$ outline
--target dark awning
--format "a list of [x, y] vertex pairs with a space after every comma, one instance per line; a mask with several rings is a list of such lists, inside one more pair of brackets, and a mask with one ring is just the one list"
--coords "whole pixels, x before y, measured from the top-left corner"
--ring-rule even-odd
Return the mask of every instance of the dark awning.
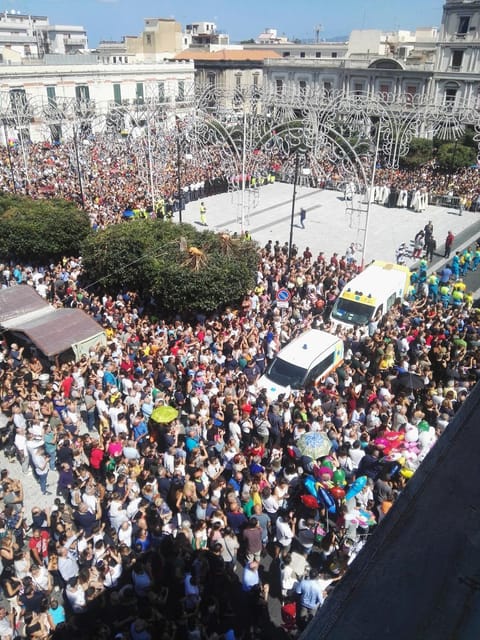
[[72, 348], [77, 358], [99, 343], [106, 344], [106, 336], [101, 326], [83, 311], [78, 309], [56, 309], [50, 305], [29, 286], [25, 285], [11, 287], [0, 291], [0, 326], [5, 329], [18, 334], [24, 334], [46, 357], [51, 357], [66, 351]]

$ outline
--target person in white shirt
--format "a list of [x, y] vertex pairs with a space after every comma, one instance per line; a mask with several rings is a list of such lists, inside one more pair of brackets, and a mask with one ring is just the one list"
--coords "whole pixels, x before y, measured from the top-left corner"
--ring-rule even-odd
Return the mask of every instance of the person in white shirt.
[[67, 583], [73, 578], [77, 578], [79, 571], [79, 567], [77, 561], [69, 554], [69, 550], [65, 547], [61, 547], [59, 551], [58, 556], [58, 569], [61, 576], [63, 580]]
[[14, 637], [13, 622], [13, 613], [8, 614], [5, 607], [0, 607], [0, 638], [3, 639], [9, 640]]
[[96, 495], [95, 486], [91, 485], [87, 485], [85, 491], [82, 496], [82, 500], [87, 506], [89, 512], [95, 515], [97, 511], [98, 499]]
[[281, 509], [277, 518], [275, 527], [276, 529], [276, 539], [277, 543], [275, 546], [275, 555], [277, 558], [280, 554], [284, 555], [289, 552], [292, 541], [294, 537], [295, 517], [292, 517], [286, 510]]
[[112, 499], [109, 509], [108, 515], [112, 527], [116, 530], [120, 527], [122, 523], [128, 520], [127, 513], [123, 506], [123, 503], [118, 495], [119, 494], [114, 493]]
[[86, 602], [85, 593], [79, 582], [77, 577], [73, 577], [68, 580], [67, 586], [65, 590], [65, 594], [74, 613], [80, 613], [84, 611], [86, 606]]

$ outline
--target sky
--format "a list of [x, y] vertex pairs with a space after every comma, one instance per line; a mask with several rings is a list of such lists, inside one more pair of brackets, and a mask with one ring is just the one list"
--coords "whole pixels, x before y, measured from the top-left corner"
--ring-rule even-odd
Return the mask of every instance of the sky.
[[50, 24], [72, 24], [81, 25], [87, 30], [90, 47], [95, 47], [100, 40], [119, 40], [125, 35], [139, 35], [143, 29], [144, 19], [150, 17], [175, 18], [184, 26], [187, 22], [204, 21], [214, 21], [220, 31], [229, 33], [232, 42], [255, 37], [267, 27], [276, 28], [279, 34], [285, 34], [291, 39], [314, 39], [316, 27], [320, 24], [320, 39], [326, 39], [348, 35], [352, 29], [373, 28], [385, 30], [406, 29], [429, 26], [439, 26], [441, 21], [443, 0], [312, 0], [206, 0], [109, 0], [4, 0], [0, 5], [0, 10], [16, 10], [23, 13], [49, 16]]

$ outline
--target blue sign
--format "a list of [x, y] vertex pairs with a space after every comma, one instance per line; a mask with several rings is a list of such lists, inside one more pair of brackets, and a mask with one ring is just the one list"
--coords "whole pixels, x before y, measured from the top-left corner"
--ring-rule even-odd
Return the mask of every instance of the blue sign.
[[291, 294], [288, 289], [284, 288], [282, 288], [277, 291], [276, 296], [276, 300], [282, 302], [289, 302], [291, 298]]

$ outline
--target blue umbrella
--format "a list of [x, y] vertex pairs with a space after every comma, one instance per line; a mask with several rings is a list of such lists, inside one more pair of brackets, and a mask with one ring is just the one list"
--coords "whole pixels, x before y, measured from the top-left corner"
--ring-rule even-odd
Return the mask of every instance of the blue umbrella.
[[329, 454], [332, 445], [330, 440], [326, 434], [321, 432], [309, 432], [301, 435], [296, 444], [302, 455], [307, 456], [315, 460]]
[[134, 217], [134, 213], [132, 210], [127, 208], [127, 209], [124, 210], [123, 214], [122, 214], [124, 218], [130, 218]]

